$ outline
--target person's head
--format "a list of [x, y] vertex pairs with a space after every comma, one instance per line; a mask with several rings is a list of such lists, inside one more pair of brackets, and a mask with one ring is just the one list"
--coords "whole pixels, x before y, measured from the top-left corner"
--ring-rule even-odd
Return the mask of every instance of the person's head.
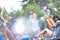
[[47, 6], [44, 6], [43, 10], [47, 10]]
[[53, 19], [56, 23], [57, 20], [60, 20], [60, 19], [56, 14], [55, 16], [54, 14]]
[[37, 17], [36, 13], [32, 13], [34, 14], [32, 15], [35, 20]]
[[0, 6], [0, 14], [2, 12], [2, 8]]
[[0, 17], [2, 14], [1, 15], [2, 12], [2, 8], [0, 6]]
[[6, 18], [8, 21], [12, 19], [12, 17], [11, 16], [7, 16]]
[[29, 13], [31, 16], [33, 13], [33, 11], [31, 9]]
[[36, 20], [37, 18], [37, 17], [36, 13], [32, 13], [34, 14], [30, 15], [30, 17], [32, 20]]

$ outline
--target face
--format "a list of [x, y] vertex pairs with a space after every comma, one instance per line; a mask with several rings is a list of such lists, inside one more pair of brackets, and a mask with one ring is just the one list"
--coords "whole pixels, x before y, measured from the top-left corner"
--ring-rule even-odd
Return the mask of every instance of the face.
[[7, 20], [11, 20], [12, 17], [8, 16], [6, 18]]
[[35, 13], [33, 15], [34, 20], [35, 19], [37, 18], [37, 17]]
[[59, 18], [55, 18], [55, 23], [58, 19]]

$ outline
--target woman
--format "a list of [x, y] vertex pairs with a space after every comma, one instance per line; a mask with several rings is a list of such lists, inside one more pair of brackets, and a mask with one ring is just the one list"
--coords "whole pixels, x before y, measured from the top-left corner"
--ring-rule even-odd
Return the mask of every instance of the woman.
[[[45, 29], [36, 36], [43, 38], [48, 37], [52, 37], [52, 39], [59, 37], [60, 37], [60, 33], [59, 35], [60, 31], [60, 30], [57, 29], [60, 29], [60, 27], [57, 26], [60, 26], [60, 20], [58, 16], [54, 15], [53, 18], [53, 20], [56, 22], [54, 23], [56, 24], [52, 25], [48, 23], [51, 28], [52, 26], [53, 30]], [[56, 33], [56, 31], [57, 31], [57, 32]], [[58, 34], [58, 32], [59, 32], [59, 33]]]
[[2, 8], [0, 6], [0, 34], [1, 32], [0, 36], [4, 37], [4, 39], [2, 40], [7, 40], [7, 34], [8, 36], [10, 39], [10, 40], [14, 40], [14, 37], [10, 31], [6, 26], [5, 24], [5, 20], [2, 15]]

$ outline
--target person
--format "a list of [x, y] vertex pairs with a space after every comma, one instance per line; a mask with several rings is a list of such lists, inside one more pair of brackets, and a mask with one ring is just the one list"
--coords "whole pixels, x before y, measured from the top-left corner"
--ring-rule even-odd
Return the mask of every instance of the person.
[[5, 20], [2, 15], [2, 8], [0, 6], [0, 33], [1, 31], [0, 35], [2, 35], [4, 39], [2, 40], [7, 40], [7, 34], [9, 36], [10, 40], [14, 40], [14, 37], [10, 31], [6, 26], [5, 24], [6, 24]]
[[57, 39], [60, 40], [60, 18], [57, 16], [55, 14], [53, 18], [56, 23], [55, 23], [53, 27], [54, 27], [52, 39], [56, 39], [57, 40]]
[[54, 15], [53, 18], [53, 20], [56, 22], [54, 23], [56, 24], [52, 25], [48, 23], [50, 27], [51, 25], [53, 29], [54, 30], [45, 29], [36, 36], [44, 38], [46, 37], [50, 37], [50, 39], [51, 40], [51, 39], [56, 40], [57, 37], [57, 39], [60, 38], [60, 26], [59, 28], [60, 24], [60, 18], [58, 16]]
[[[30, 19], [29, 20], [30, 20], [30, 29], [32, 32], [31, 32], [32, 36], [33, 36], [40, 32], [39, 21], [37, 20], [37, 14], [36, 13], [32, 13], [30, 14]], [[30, 35], [31, 36], [31, 35]], [[33, 37], [32, 38], [33, 38]]]
[[45, 29], [45, 28], [49, 28], [48, 25], [47, 21], [45, 17], [41, 17], [39, 20], [39, 24], [41, 31]]
[[[40, 17], [39, 23], [41, 24], [39, 24], [40, 26], [41, 31], [45, 29], [46, 28], [48, 28], [49, 29], [47, 21], [47, 18], [49, 20], [47, 17], [46, 19], [47, 15], [50, 19], [52, 16], [50, 13], [50, 11], [47, 6], [42, 6], [42, 9], [44, 13], [44, 16]], [[50, 28], [51, 28], [51, 27], [50, 26]]]
[[[6, 27], [6, 29], [5, 29], [6, 31], [5, 31], [10, 40], [15, 40], [15, 39], [11, 31], [8, 27]], [[5, 20], [4, 20], [5, 22], [4, 22], [4, 25], [6, 25], [7, 26], [8, 25], [7, 23], [10, 22], [13, 19], [11, 16], [6, 16]], [[7, 25], [6, 24], [7, 24]]]
[[38, 22], [36, 13], [32, 13], [34, 14], [30, 15], [30, 19], [31, 25], [33, 30], [31, 31], [35, 32], [38, 31], [36, 32], [40, 31], [39, 24], [39, 22]]
[[[0, 38], [3, 37], [3, 40], [6, 40], [7, 36], [6, 36], [6, 32], [3, 32], [2, 28], [3, 28], [3, 25], [2, 25], [4, 21], [3, 21], [3, 18], [2, 18], [2, 8], [0, 7], [0, 36], [2, 36]], [[4, 34], [3, 34], [4, 33]], [[4, 36], [3, 36], [4, 35]], [[4, 38], [5, 37], [5, 38]]]

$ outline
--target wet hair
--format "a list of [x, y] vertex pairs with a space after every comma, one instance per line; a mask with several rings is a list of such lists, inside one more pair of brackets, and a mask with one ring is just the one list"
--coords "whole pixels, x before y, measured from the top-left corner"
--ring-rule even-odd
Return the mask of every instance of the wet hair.
[[2, 12], [2, 8], [0, 6], [0, 14]]
[[60, 20], [60, 18], [56, 15], [54, 15], [53, 18], [54, 21], [56, 22], [55, 18], [59, 18], [56, 20]]

